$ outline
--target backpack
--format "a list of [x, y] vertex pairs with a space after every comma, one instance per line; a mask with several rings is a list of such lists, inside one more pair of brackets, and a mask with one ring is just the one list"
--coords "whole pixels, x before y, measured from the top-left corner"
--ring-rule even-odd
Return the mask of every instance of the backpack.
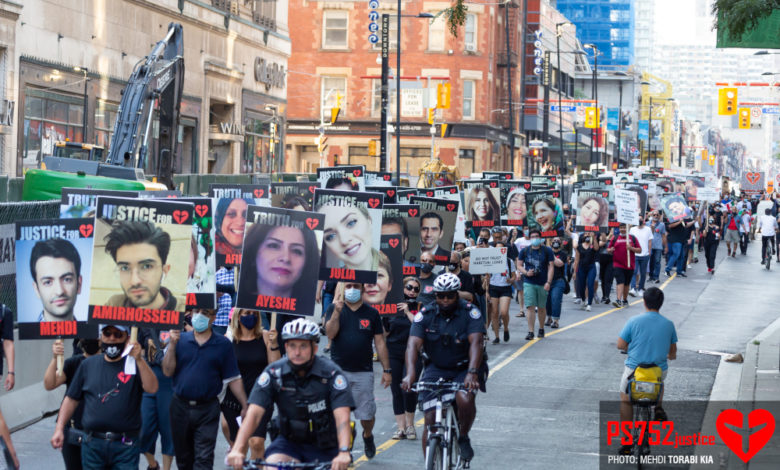
[[649, 401], [656, 402], [660, 394], [662, 383], [661, 379], [662, 375], [662, 369], [654, 364], [640, 364], [629, 377], [628, 393], [632, 401]]

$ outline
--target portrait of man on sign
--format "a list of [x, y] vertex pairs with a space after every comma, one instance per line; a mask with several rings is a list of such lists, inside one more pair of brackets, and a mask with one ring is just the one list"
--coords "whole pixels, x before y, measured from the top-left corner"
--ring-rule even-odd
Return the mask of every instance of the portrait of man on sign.
[[30, 257], [30, 271], [33, 281], [33, 288], [42, 304], [42, 310], [37, 321], [69, 321], [74, 319], [74, 307], [78, 296], [81, 292], [82, 285], [81, 266], [81, 257], [73, 244], [69, 241], [59, 238], [35, 242]]

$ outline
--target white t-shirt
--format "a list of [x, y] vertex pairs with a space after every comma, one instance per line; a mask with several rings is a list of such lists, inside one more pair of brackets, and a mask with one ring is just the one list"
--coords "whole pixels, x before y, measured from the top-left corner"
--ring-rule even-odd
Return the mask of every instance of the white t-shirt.
[[762, 237], [766, 237], [775, 236], [776, 233], [777, 223], [776, 219], [770, 215], [761, 215], [759, 221], [759, 225], [761, 232]]
[[653, 239], [653, 233], [652, 229], [645, 224], [641, 227], [635, 226], [630, 229], [630, 234], [637, 238], [640, 245], [641, 251], [637, 256], [649, 256], [650, 252], [651, 243]]
[[522, 249], [527, 247], [531, 245], [531, 240], [524, 237], [520, 237], [515, 241], [515, 245], [519, 253]]

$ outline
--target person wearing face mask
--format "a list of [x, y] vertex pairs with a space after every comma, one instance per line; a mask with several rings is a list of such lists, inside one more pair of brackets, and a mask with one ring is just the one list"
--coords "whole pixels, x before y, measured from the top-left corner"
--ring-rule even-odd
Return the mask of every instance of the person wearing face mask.
[[[576, 250], [576, 256], [574, 264], [574, 277], [576, 285], [575, 289], [578, 297], [576, 303], [583, 302], [585, 311], [590, 311], [596, 292], [597, 265], [599, 257], [599, 237], [597, 233], [583, 233], [579, 238]], [[586, 301], [586, 286], [587, 288], [587, 304]], [[555, 321], [553, 327], [558, 324]]]
[[651, 247], [651, 253], [649, 270], [650, 282], [661, 283], [659, 278], [662, 264], [662, 255], [667, 253], [668, 250], [667, 245], [666, 226], [662, 221], [661, 215], [660, 211], [655, 211], [652, 215], [650, 226], [653, 236]]
[[427, 252], [423, 252], [420, 258], [421, 265], [419, 278], [421, 287], [420, 295], [418, 297], [418, 301], [422, 305], [426, 305], [433, 302], [435, 299], [433, 288], [433, 283], [435, 279], [434, 269], [436, 266], [435, 259], [432, 253]]
[[555, 259], [553, 263], [554, 271], [552, 282], [546, 304], [546, 310], [550, 315], [544, 325], [554, 328], [558, 328], [561, 311], [563, 294], [565, 282], [565, 268], [569, 261], [569, 257], [563, 249], [563, 242], [559, 236], [552, 240], [551, 245]]
[[[79, 339], [78, 343], [82, 352], [64, 360], [62, 373], [57, 374], [57, 358], [64, 355], [65, 349], [62, 340], [55, 340], [52, 346], [52, 358], [45, 372], [43, 380], [44, 388], [48, 391], [54, 390], [63, 384], [68, 388], [72, 382], [79, 365], [87, 358], [96, 355], [100, 350], [99, 339]], [[80, 437], [83, 437], [82, 425], [83, 403], [79, 403], [71, 419], [65, 426], [65, 434], [66, 438], [62, 448], [62, 455], [66, 470], [82, 470]]]
[[631, 228], [629, 233], [638, 240], [641, 250], [635, 257], [636, 264], [633, 277], [631, 277], [629, 295], [634, 296], [641, 296], [645, 288], [645, 284], [647, 276], [648, 266], [650, 259], [652, 241], [654, 237], [652, 229], [645, 224], [644, 217], [639, 216], [639, 225]]
[[715, 263], [716, 255], [720, 240], [722, 237], [722, 230], [720, 226], [712, 215], [710, 215], [705, 228], [705, 238], [704, 242], [705, 256], [709, 274], [714, 274]]
[[[281, 356], [276, 330], [263, 330], [259, 312], [241, 309], [236, 309], [233, 313], [230, 324], [230, 334], [245, 393], [249, 395], [261, 372], [272, 362], [279, 360]], [[239, 427], [237, 419], [240, 415], [241, 409], [240, 403], [231, 390], [228, 389], [220, 406], [223, 414], [222, 427], [228, 429], [227, 435], [229, 446], [235, 441]], [[252, 459], [263, 458], [267, 426], [273, 414], [270, 409], [264, 416], [259, 425], [248, 441]]]
[[[141, 404], [143, 392], [154, 393], [159, 389], [156, 376], [142, 356], [142, 349], [137, 341], [129, 341], [129, 327], [116, 325], [102, 325], [100, 343], [103, 354], [96, 354], [84, 359], [77, 368], [60, 408], [55, 431], [51, 439], [52, 446], [56, 449], [62, 448], [65, 442], [65, 429], [82, 401], [83, 411], [81, 418], [84, 435], [81, 444], [82, 467], [86, 469], [115, 468], [138, 468], [140, 455], [138, 438], [142, 423]], [[129, 355], [136, 360], [136, 374], [131, 375], [125, 374], [125, 361], [122, 354], [127, 346], [130, 350]], [[94, 352], [94, 343], [83, 345]]]
[[[486, 331], [482, 314], [474, 305], [459, 298], [458, 291], [461, 287], [459, 278], [451, 273], [444, 273], [437, 277], [434, 283], [436, 302], [423, 307], [414, 318], [406, 351], [406, 374], [400, 387], [406, 391], [410, 390], [417, 376], [415, 366], [420, 350], [424, 351], [430, 360], [420, 378], [423, 382], [434, 382], [440, 379], [463, 383], [466, 391], [456, 392], [458, 420], [460, 431], [458, 441], [461, 459], [468, 462], [475, 456], [468, 435], [476, 415], [475, 397], [478, 389], [484, 391], [487, 368], [483, 361], [483, 342]], [[428, 428], [435, 420], [435, 400], [431, 400], [431, 392], [424, 392], [419, 397], [425, 417], [426, 426], [423, 431], [422, 448], [424, 453], [427, 445]]]
[[[489, 308], [490, 317], [488, 326], [492, 326], [495, 337], [491, 344], [499, 344], [499, 321], [503, 322], [504, 332], [503, 336], [504, 342], [508, 342], [510, 338], [510, 334], [508, 329], [509, 317], [509, 308], [512, 297], [512, 284], [515, 280], [516, 273], [512, 268], [514, 263], [507, 258], [506, 272], [500, 273], [489, 274], [489, 285], [488, 290], [490, 303]], [[495, 247], [500, 248], [506, 247], [503, 241], [495, 242]]]
[[518, 267], [524, 278], [523, 288], [525, 305], [527, 312], [528, 333], [525, 340], [534, 340], [534, 329], [537, 317], [539, 326], [538, 337], [543, 339], [545, 334], [544, 330], [547, 298], [551, 286], [554, 273], [554, 262], [555, 258], [551, 248], [544, 246], [540, 230], [532, 229], [529, 233], [531, 245], [522, 251], [517, 261], [523, 263]]
[[367, 458], [373, 458], [376, 453], [373, 431], [375, 421], [376, 407], [374, 395], [373, 345], [383, 368], [381, 383], [386, 389], [391, 383], [391, 369], [385, 339], [383, 325], [378, 311], [363, 302], [362, 297], [364, 285], [360, 283], [346, 282], [344, 286], [344, 297], [333, 302], [326, 313], [326, 321], [325, 328], [327, 336], [331, 339], [331, 359], [344, 371], [356, 405], [354, 412], [355, 419], [360, 420], [363, 431], [364, 451]]
[[220, 405], [217, 398], [225, 382], [239, 404], [241, 417], [245, 416], [247, 399], [234, 351], [231, 341], [221, 335], [213, 333], [211, 327], [216, 315], [213, 309], [195, 309], [191, 320], [193, 331], [183, 333], [179, 330], [170, 330], [170, 339], [162, 363], [163, 374], [172, 378], [173, 397], [170, 408], [170, 417], [177, 468], [184, 470], [214, 468], [214, 452], [219, 427]]

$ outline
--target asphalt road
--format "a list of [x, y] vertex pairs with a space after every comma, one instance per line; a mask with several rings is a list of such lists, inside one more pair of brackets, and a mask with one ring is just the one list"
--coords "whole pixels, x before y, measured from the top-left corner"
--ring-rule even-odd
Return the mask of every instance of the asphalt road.
[[[520, 306], [513, 302], [510, 325], [512, 337], [509, 342], [488, 346], [491, 370], [486, 393], [477, 397], [478, 412], [471, 436], [476, 455], [471, 466], [476, 469], [537, 469], [560, 468], [594, 469], [598, 467], [599, 437], [598, 429], [600, 400], [618, 400], [618, 385], [625, 357], [614, 348], [619, 332], [628, 318], [643, 312], [640, 299], [635, 298], [629, 308], [619, 309], [604, 305], [595, 306], [591, 312], [586, 312], [565, 298], [560, 330], [547, 329], [547, 338], [525, 342], [525, 319], [515, 318]], [[759, 264], [760, 244], [752, 243], [747, 257], [724, 259], [725, 247], [720, 248], [717, 270], [714, 275], [707, 274], [703, 254], [699, 262], [688, 269], [688, 279], [673, 278], [662, 283], [666, 298], [662, 313], [674, 322], [679, 336], [677, 361], [671, 362], [666, 382], [665, 399], [708, 400], [720, 358], [699, 350], [733, 353], [743, 351], [745, 343], [777, 318], [776, 307], [780, 302], [779, 275], [776, 270], [768, 272]], [[390, 392], [378, 384], [380, 372], [378, 363], [376, 393], [378, 413], [375, 431], [378, 455], [369, 462], [363, 455], [362, 440], [358, 437], [355, 446], [356, 467], [398, 470], [423, 467], [420, 441], [392, 441], [391, 436], [394, 431]], [[55, 424], [52, 417], [14, 433], [12, 438], [24, 468], [63, 468], [61, 456], [47, 444]], [[221, 435], [217, 447], [217, 469], [228, 448]]]

